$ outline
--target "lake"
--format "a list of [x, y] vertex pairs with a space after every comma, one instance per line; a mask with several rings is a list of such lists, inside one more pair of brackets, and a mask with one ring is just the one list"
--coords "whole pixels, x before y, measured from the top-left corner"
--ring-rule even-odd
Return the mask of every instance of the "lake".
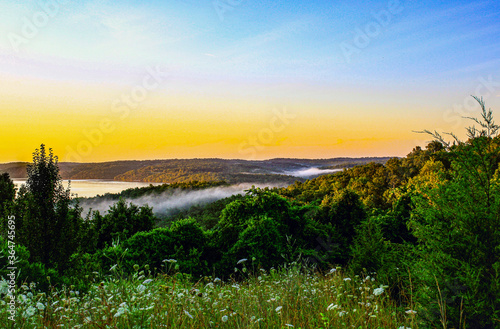
[[[72, 194], [76, 194], [80, 197], [93, 197], [97, 195], [102, 195], [106, 193], [118, 193], [126, 189], [132, 188], [149, 186], [152, 183], [134, 182], [124, 182], [108, 180], [97, 180], [99, 179], [92, 180], [71, 180], [70, 190]], [[26, 179], [13, 179], [14, 183], [17, 188], [26, 183]], [[68, 186], [68, 181], [64, 179], [63, 184], [65, 188]], [[159, 183], [153, 183], [153, 185], [159, 185]]]

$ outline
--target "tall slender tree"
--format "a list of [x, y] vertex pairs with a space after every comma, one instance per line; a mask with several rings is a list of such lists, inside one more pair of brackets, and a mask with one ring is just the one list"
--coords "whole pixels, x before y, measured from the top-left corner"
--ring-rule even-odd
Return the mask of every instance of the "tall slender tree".
[[0, 218], [1, 236], [6, 239], [7, 227], [7, 223], [8, 217], [13, 214], [10, 213], [13, 203], [15, 196], [15, 186], [8, 173], [0, 174]]
[[58, 165], [58, 159], [50, 148], [47, 154], [44, 143], [33, 154], [33, 163], [27, 166], [28, 177], [25, 188], [21, 190], [18, 205], [20, 223], [19, 227], [18, 242], [26, 246], [30, 252], [30, 260], [42, 263], [49, 266], [64, 268], [65, 262], [77, 248], [78, 244], [79, 230], [81, 226], [81, 210], [77, 207], [71, 207], [70, 188], [64, 189]]

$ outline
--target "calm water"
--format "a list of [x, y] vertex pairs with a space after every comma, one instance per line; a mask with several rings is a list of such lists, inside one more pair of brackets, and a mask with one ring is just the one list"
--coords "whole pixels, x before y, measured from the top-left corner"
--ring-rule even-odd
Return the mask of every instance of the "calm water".
[[[70, 189], [72, 194], [76, 194], [80, 197], [93, 197], [97, 195], [102, 195], [106, 193], [118, 193], [126, 189], [131, 188], [149, 186], [151, 183], [131, 182], [123, 182], [107, 180], [71, 180], [71, 184]], [[20, 179], [13, 179], [15, 184], [18, 188], [27, 181], [26, 180]], [[63, 184], [65, 188], [68, 186], [68, 181], [64, 179]]]

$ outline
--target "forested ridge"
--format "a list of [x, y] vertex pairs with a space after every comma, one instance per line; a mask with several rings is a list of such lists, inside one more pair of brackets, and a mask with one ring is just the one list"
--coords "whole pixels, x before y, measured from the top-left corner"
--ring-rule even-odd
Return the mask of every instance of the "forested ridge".
[[[156, 183], [179, 183], [199, 181], [219, 181], [224, 180], [231, 183], [266, 183], [277, 182], [290, 184], [303, 179], [290, 176], [289, 172], [312, 167], [318, 167], [324, 169], [343, 169], [370, 162], [384, 163], [390, 158], [384, 157], [372, 158], [343, 158], [321, 159], [298, 159], [244, 160], [212, 159], [181, 159], [159, 160], [129, 161], [119, 161], [96, 163], [71, 163], [65, 162], [59, 163], [60, 172], [62, 179], [101, 179], [123, 181], [136, 181]], [[26, 167], [29, 163], [17, 162], [15, 163], [0, 164], [0, 172], [6, 172], [13, 178], [27, 178]]]
[[[238, 288], [246, 282], [261, 284], [277, 269], [301, 268], [307, 283], [343, 271], [338, 284], [347, 285], [357, 280], [365, 285], [374, 277], [380, 284], [379, 288], [365, 286], [371, 297], [360, 302], [350, 302], [359, 292], [343, 295], [347, 289], [318, 292], [335, 301], [317, 313], [318, 319], [295, 319], [316, 327], [337, 327], [341, 321], [362, 327], [381, 327], [394, 319], [421, 328], [500, 328], [500, 170], [500, 137], [491, 112], [486, 109], [481, 99], [477, 99], [482, 109], [482, 114], [467, 131], [467, 139], [463, 141], [452, 135], [451, 143], [437, 133], [426, 131], [434, 140], [423, 148], [417, 146], [405, 158], [393, 158], [385, 163], [369, 163], [281, 188], [250, 188], [244, 196], [235, 196], [204, 206], [196, 206], [167, 221], [158, 221], [150, 207], [130, 204], [120, 198], [105, 215], [96, 212], [83, 218], [78, 203], [72, 203], [69, 192], [63, 188], [56, 157], [42, 145], [34, 154], [33, 163], [28, 166], [28, 183], [17, 193], [7, 173], [0, 178], [0, 213], [2, 220], [2, 251], [0, 269], [4, 278], [7, 272], [9, 216], [15, 216], [15, 248], [19, 270], [18, 282], [37, 282], [36, 289], [48, 292], [56, 289], [95, 293], [120, 282], [136, 282], [139, 277], [158, 281], [158, 296], [175, 290], [176, 284], [191, 282], [191, 288], [181, 294], [205, 300], [205, 284], [214, 286], [215, 277]], [[125, 312], [102, 319], [90, 319], [89, 328], [109, 325], [130, 326], [136, 323], [153, 327], [155, 314], [181, 327], [185, 322], [167, 316], [175, 309], [193, 320], [192, 310], [174, 303], [172, 309], [159, 311], [155, 306], [138, 314], [154, 314], [148, 320], [138, 316], [121, 317]], [[385, 322], [373, 322], [377, 315], [371, 305], [383, 292], [389, 304]], [[38, 321], [62, 321], [56, 313], [41, 313]], [[281, 281], [294, 281], [285, 274], [268, 279], [278, 287]], [[271, 320], [280, 327], [293, 320], [292, 312], [289, 318]], [[235, 316], [234, 321], [248, 324], [255, 320]], [[196, 183], [199, 188], [212, 188], [214, 183]], [[29, 327], [30, 322], [18, 314], [19, 319]], [[284, 305], [276, 307], [276, 313], [280, 313]], [[150, 187], [150, 193], [163, 187]], [[133, 293], [122, 290], [123, 297]], [[222, 318], [221, 326], [229, 319]], [[165, 171], [161, 164], [158, 170]]]

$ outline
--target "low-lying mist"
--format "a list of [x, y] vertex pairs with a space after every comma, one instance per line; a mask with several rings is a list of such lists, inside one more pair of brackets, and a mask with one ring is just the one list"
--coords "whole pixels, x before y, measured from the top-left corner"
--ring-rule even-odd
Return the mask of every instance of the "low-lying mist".
[[310, 168], [304, 169], [299, 170], [286, 172], [287, 175], [304, 178], [310, 178], [332, 173], [341, 171], [344, 169], [322, 169], [314, 167]]
[[[241, 184], [188, 191], [182, 190], [167, 191], [161, 194], [151, 194], [135, 198], [125, 198], [126, 203], [132, 203], [139, 206], [147, 205], [153, 208], [153, 212], [157, 215], [169, 216], [182, 210], [186, 210], [193, 206], [206, 204], [238, 194], [243, 194], [253, 186], [262, 188], [267, 187], [282, 187], [286, 185], [274, 184], [269, 185], [255, 184]], [[94, 211], [98, 211], [102, 214], [107, 213], [110, 207], [118, 201], [103, 197], [99, 197], [90, 199], [80, 199], [80, 205], [83, 209], [83, 215], [86, 216], [90, 210]]]

